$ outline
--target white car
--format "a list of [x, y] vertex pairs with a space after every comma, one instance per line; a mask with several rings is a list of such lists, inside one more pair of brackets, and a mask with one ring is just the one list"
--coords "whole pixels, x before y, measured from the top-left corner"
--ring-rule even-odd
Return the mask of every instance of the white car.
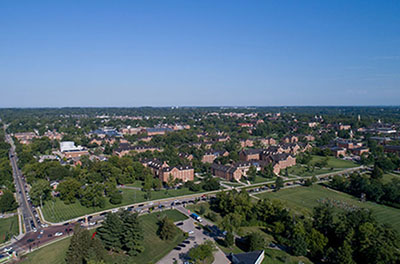
[[40, 230], [40, 234], [43, 234], [44, 232], [44, 230]]
[[14, 248], [10, 247], [6, 247], [8, 248], [4, 248], [3, 252], [7, 252], [12, 250]]
[[53, 235], [57, 237], [59, 236], [62, 236], [64, 234], [62, 232], [58, 232]]
[[87, 225], [92, 226], [96, 225], [96, 222], [89, 222], [89, 224]]
[[194, 232], [195, 231], [191, 230], [187, 233], [190, 235], [194, 234]]

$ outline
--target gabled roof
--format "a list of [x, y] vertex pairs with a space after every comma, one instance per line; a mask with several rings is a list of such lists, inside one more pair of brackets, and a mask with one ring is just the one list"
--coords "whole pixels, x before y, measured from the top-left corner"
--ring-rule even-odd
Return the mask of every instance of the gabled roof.
[[264, 151], [262, 150], [264, 149], [246, 149], [241, 151], [246, 155], [250, 155], [259, 154]]
[[230, 257], [231, 259], [234, 264], [255, 264], [264, 253], [264, 251], [262, 250], [261, 251], [245, 252], [247, 253], [231, 254]]

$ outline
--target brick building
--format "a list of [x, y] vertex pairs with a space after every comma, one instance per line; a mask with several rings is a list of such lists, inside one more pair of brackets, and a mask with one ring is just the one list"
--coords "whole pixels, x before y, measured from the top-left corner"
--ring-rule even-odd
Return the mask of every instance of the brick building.
[[178, 179], [184, 182], [191, 181], [195, 180], [194, 179], [194, 171], [193, 167], [189, 166], [181, 166], [171, 167], [165, 162], [161, 162], [157, 160], [146, 160], [141, 163], [146, 167], [150, 168], [155, 177], [159, 178], [162, 182], [168, 182], [169, 180], [173, 180]]

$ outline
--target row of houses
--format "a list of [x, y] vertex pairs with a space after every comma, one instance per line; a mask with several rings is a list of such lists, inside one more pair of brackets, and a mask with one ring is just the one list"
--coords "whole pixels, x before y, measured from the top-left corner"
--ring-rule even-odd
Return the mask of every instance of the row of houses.
[[329, 147], [333, 155], [337, 157], [346, 156], [347, 152], [357, 156], [360, 156], [364, 154], [369, 152], [369, 148], [365, 147], [361, 142], [357, 142], [352, 140], [338, 139], [337, 139], [332, 147]]
[[251, 166], [253, 166], [258, 170], [256, 171], [261, 171], [271, 164], [274, 172], [277, 176], [283, 169], [296, 165], [296, 159], [293, 155], [285, 153], [279, 153], [277, 154], [272, 154], [262, 160], [255, 160], [243, 161], [239, 162], [229, 165], [224, 165], [213, 163], [211, 166], [211, 173], [215, 176], [217, 176], [229, 181], [239, 181], [243, 177], [247, 177], [247, 173]]
[[152, 152], [157, 151], [162, 151], [162, 150], [156, 147], [142, 146], [132, 146], [131, 144], [127, 143], [121, 143], [118, 148], [114, 150], [114, 155], [118, 155], [120, 157], [124, 156], [132, 152], [135, 152], [140, 153], [148, 151]]

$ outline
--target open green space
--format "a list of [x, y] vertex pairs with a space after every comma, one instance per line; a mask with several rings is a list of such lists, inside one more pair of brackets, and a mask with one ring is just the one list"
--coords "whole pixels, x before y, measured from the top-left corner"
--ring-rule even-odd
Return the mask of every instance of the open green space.
[[71, 238], [69, 237], [44, 247], [38, 250], [28, 254], [22, 258], [21, 264], [39, 264], [37, 263], [44, 264], [64, 264], [66, 263], [65, 259], [67, 250], [69, 246]]
[[[133, 257], [110, 255], [109, 258], [110, 263], [155, 263], [185, 239], [184, 233], [179, 229], [174, 239], [167, 241], [161, 240], [156, 233], [158, 228], [157, 221], [166, 215], [174, 222], [188, 219], [185, 215], [176, 210], [166, 210], [166, 211], [148, 214], [147, 215], [139, 216], [143, 227], [144, 240], [143, 244], [145, 249], [139, 256]], [[62, 264], [66, 263], [65, 260], [66, 252], [69, 246], [70, 238], [66, 238], [26, 255], [21, 263], [26, 264], [35, 264], [39, 263], [44, 264]]]
[[18, 216], [16, 215], [17, 216], [7, 217], [9, 218], [0, 219], [0, 244], [5, 242], [11, 239], [13, 235], [17, 235], [19, 231]]
[[[308, 264], [312, 264], [312, 263], [308, 258], [301, 256], [299, 257], [293, 256], [283, 251], [276, 249], [265, 248], [264, 250], [265, 252], [265, 256], [263, 261], [262, 264], [279, 263], [292, 264], [297, 264], [301, 263]], [[244, 251], [238, 247], [239, 246], [234, 245], [231, 247], [226, 247], [221, 244], [222, 243], [217, 243], [217, 245], [223, 252], [227, 254], [234, 253], [234, 254], [243, 253]], [[261, 231], [258, 231], [262, 234], [267, 236], [267, 234]], [[265, 240], [268, 242], [266, 244], [268, 245], [269, 240]], [[254, 228], [258, 228], [256, 227], [251, 227]]]
[[[308, 165], [298, 164], [289, 168], [288, 167], [288, 172], [289, 176], [292, 175], [300, 176], [304, 177], [309, 176], [313, 176], [340, 171], [350, 168], [358, 167], [359, 165], [351, 161], [339, 159], [331, 156], [325, 157], [314, 155], [312, 155], [312, 159]], [[327, 164], [324, 168], [314, 167], [312, 166], [316, 163], [326, 158], [328, 158]], [[283, 175], [285, 174], [285, 171], [282, 171]]]
[[133, 187], [142, 188], [143, 186], [143, 181], [135, 181], [135, 182], [131, 184], [127, 184], [124, 186]]
[[[290, 178], [290, 175], [294, 175], [303, 177], [320, 175], [328, 173], [333, 173], [331, 172], [340, 171], [344, 169], [337, 169], [321, 168], [315, 167], [313, 170], [311, 166], [309, 166], [309, 167], [298, 164], [295, 164], [297, 165], [288, 168], [288, 173]], [[282, 174], [285, 175], [285, 171], [282, 171]]]
[[161, 213], [154, 213], [146, 215], [140, 217], [144, 232], [144, 244], [145, 250], [138, 256], [132, 258], [134, 263], [156, 263], [160, 259], [167, 254], [177, 245], [182, 242], [185, 238], [184, 234], [179, 228], [177, 234], [172, 240], [166, 241], [162, 240], [158, 237], [156, 233], [158, 228], [157, 221], [165, 215], [169, 217], [174, 221], [178, 221], [186, 219], [186, 216], [175, 210], [168, 210]]
[[293, 256], [283, 251], [274, 249], [265, 249], [265, 256], [263, 261], [262, 264], [269, 264], [271, 263], [278, 264], [282, 263], [287, 264], [298, 264], [300, 263], [309, 264], [313, 263], [307, 258], [302, 256], [299, 257]]
[[228, 186], [235, 187], [242, 186], [244, 185], [236, 182], [224, 182], [222, 183]]
[[250, 182], [253, 184], [265, 182], [271, 181], [275, 179], [273, 178], [266, 178], [259, 175], [256, 175], [255, 180]]
[[[351, 161], [347, 160], [343, 160], [332, 156], [328, 156], [328, 163], [327, 167], [330, 168], [349, 168], [358, 167], [359, 165]], [[322, 160], [327, 157], [312, 155], [312, 159], [310, 163], [311, 164]]]
[[385, 173], [383, 176], [382, 181], [383, 183], [387, 183], [391, 181], [393, 179], [399, 179], [400, 181], [400, 175], [393, 173]]
[[[88, 208], [81, 205], [78, 200], [73, 204], [66, 204], [58, 198], [51, 201], [47, 201], [43, 207], [42, 211], [46, 220], [52, 222], [60, 222], [101, 211], [121, 206], [148, 201], [145, 197], [146, 193], [140, 190], [121, 188], [122, 194], [123, 199], [121, 204], [115, 205], [111, 204], [107, 200], [105, 208], [94, 207]], [[181, 196], [196, 193], [191, 191], [187, 188], [182, 188], [180, 189], [175, 189], [155, 191], [151, 191], [151, 200], [156, 200], [166, 198]]]
[[321, 185], [314, 185], [310, 187], [300, 187], [284, 189], [277, 192], [268, 192], [256, 195], [257, 197], [262, 198], [276, 199], [282, 201], [289, 209], [305, 214], [310, 214], [315, 206], [320, 205], [322, 201], [329, 202], [335, 207], [344, 209], [352, 207], [365, 208], [371, 210], [373, 214], [379, 222], [389, 224], [394, 228], [400, 232], [400, 209], [395, 208], [371, 202], [362, 202], [357, 198], [348, 194], [327, 188]]

